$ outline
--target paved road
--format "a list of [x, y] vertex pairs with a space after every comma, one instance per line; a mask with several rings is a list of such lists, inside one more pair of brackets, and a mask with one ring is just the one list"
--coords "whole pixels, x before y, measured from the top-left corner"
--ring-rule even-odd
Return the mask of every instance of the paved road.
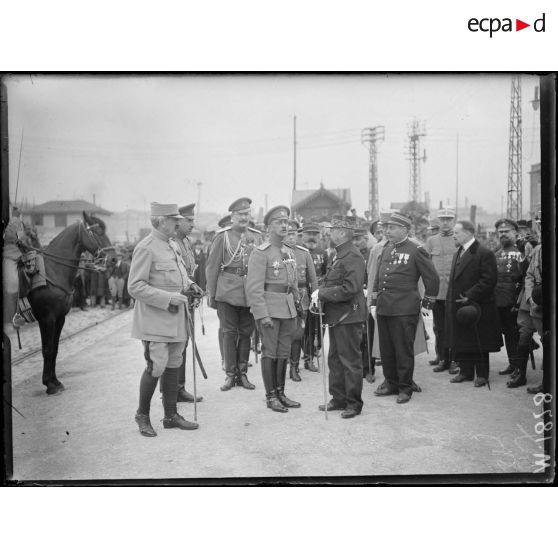
[[[159, 435], [151, 440], [140, 436], [134, 421], [140, 376], [144, 367], [140, 342], [129, 337], [132, 313], [128, 310], [60, 346], [58, 374], [68, 389], [58, 396], [47, 397], [40, 382], [42, 361], [39, 354], [13, 367], [13, 404], [26, 418], [13, 413], [14, 480], [40, 480], [206, 478], [251, 477], [452, 474], [531, 472], [537, 469], [535, 453], [540, 453], [532, 412], [540, 411], [524, 388], [512, 390], [506, 388], [505, 379], [494, 372], [505, 365], [505, 352], [491, 357], [491, 389], [474, 389], [471, 383], [449, 384], [449, 375], [431, 373], [426, 354], [418, 356], [415, 378], [423, 389], [408, 405], [396, 405], [394, 397], [379, 398], [372, 395], [376, 385], [364, 384], [364, 406], [362, 415], [352, 420], [341, 420], [338, 413], [330, 413], [328, 422], [316, 408], [322, 400], [322, 379], [319, 373], [302, 372], [302, 383], [287, 382], [286, 394], [302, 403], [302, 407], [283, 414], [267, 411], [259, 367], [250, 368], [249, 377], [257, 386], [253, 393], [240, 388], [224, 393], [218, 390], [224, 379], [216, 339], [217, 319], [213, 310], [205, 310], [206, 335], [202, 337], [198, 322], [197, 340], [210, 379], [198, 378], [198, 390], [205, 398], [198, 406], [199, 431], [189, 432], [162, 429], [163, 412], [159, 397], [153, 398], [152, 421]], [[180, 404], [181, 413], [188, 419], [193, 419], [193, 404]], [[530, 383], [539, 382], [541, 371], [528, 371]], [[540, 368], [540, 350], [536, 360]]]

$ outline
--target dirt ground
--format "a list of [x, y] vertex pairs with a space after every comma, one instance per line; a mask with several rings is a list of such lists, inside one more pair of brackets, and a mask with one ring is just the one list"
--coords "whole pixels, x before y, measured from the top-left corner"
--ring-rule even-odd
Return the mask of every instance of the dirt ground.
[[[415, 379], [424, 391], [415, 394], [408, 405], [397, 405], [393, 397], [375, 397], [372, 392], [383, 378], [379, 367], [375, 385], [364, 382], [362, 415], [350, 420], [342, 420], [337, 412], [329, 413], [328, 421], [317, 408], [323, 401], [322, 374], [303, 371], [300, 384], [287, 380], [286, 395], [302, 403], [302, 407], [281, 415], [267, 410], [259, 365], [249, 368], [249, 378], [256, 386], [255, 392], [237, 388], [225, 393], [218, 390], [224, 379], [217, 343], [217, 318], [214, 310], [204, 310], [206, 336], [202, 336], [198, 318], [197, 341], [209, 378], [204, 380], [198, 370], [197, 388], [205, 400], [198, 404], [198, 431], [164, 430], [161, 422], [163, 411], [158, 390], [153, 400], [151, 416], [157, 438], [143, 438], [134, 421], [140, 377], [144, 367], [141, 342], [130, 338], [132, 311], [115, 312], [113, 318], [61, 344], [56, 373], [67, 389], [58, 396], [47, 396], [41, 383], [42, 356], [38, 354], [13, 367], [13, 405], [24, 417], [13, 411], [13, 480], [153, 479], [216, 479], [254, 477], [294, 477], [351, 476], [511, 473], [534, 473], [538, 468], [536, 454], [543, 453], [532, 414], [541, 410], [524, 388], [506, 389], [506, 377], [496, 373], [507, 364], [505, 351], [491, 356], [491, 390], [474, 388], [472, 383], [450, 384], [448, 373], [433, 373], [427, 362], [433, 355], [423, 354], [417, 357]], [[93, 320], [111, 310], [95, 310], [70, 313], [65, 334], [77, 327], [77, 321]], [[529, 369], [528, 380], [531, 384], [541, 381], [541, 350], [537, 351], [537, 371]], [[195, 406], [179, 403], [179, 412], [192, 421]], [[188, 389], [192, 392], [191, 353], [187, 351]], [[14, 357], [19, 351], [14, 343], [12, 351]]]

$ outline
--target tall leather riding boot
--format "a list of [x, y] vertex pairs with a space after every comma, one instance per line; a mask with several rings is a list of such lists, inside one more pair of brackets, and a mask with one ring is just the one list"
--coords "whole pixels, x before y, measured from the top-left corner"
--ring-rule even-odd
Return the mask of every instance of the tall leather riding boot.
[[266, 404], [268, 408], [274, 411], [284, 413], [289, 411], [281, 402], [278, 398], [274, 380], [275, 372], [275, 367], [276, 361], [267, 357], [261, 358], [262, 377], [266, 394]]
[[275, 369], [275, 380], [276, 384], [277, 396], [279, 400], [285, 407], [292, 408], [299, 408], [301, 404], [288, 398], [284, 393], [286, 375], [287, 359], [277, 359]]
[[517, 345], [515, 364], [517, 373], [515, 373], [507, 383], [507, 387], [511, 388], [515, 388], [526, 385], [526, 372], [530, 354], [530, 345]]
[[161, 377], [162, 395], [164, 411], [164, 415], [163, 424], [164, 428], [177, 428], [185, 430], [192, 430], [198, 428], [198, 424], [185, 420], [177, 411], [178, 368], [168, 368], [167, 366]]
[[252, 390], [256, 387], [247, 379], [247, 371], [250, 352], [251, 340], [250, 336], [239, 336], [238, 340], [237, 351], [238, 364], [237, 365], [238, 372], [237, 373], [237, 381], [240, 386], [246, 389]]
[[296, 340], [292, 342], [291, 347], [289, 374], [290, 379], [296, 382], [300, 382], [301, 378], [299, 374], [299, 365], [301, 349], [301, 340]]
[[220, 387], [221, 391], [227, 391], [235, 386], [237, 378], [237, 335], [233, 332], [223, 332], [223, 354], [225, 362], [226, 379], [225, 384]]

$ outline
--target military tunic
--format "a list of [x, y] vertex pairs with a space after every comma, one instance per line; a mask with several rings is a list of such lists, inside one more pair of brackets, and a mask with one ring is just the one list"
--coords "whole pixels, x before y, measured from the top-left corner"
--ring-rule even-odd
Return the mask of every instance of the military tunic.
[[517, 323], [518, 300], [523, 284], [523, 277], [522, 266], [523, 256], [515, 244], [514, 245], [508, 248], [501, 248], [495, 252], [498, 278], [494, 293], [495, 300], [498, 310], [508, 358], [511, 365], [515, 362], [519, 340], [519, 330]]
[[[251, 255], [248, 268], [247, 285], [247, 293], [251, 311], [256, 321], [262, 341], [262, 358], [281, 359], [289, 358], [292, 339], [296, 326], [296, 317], [295, 296], [298, 296], [297, 287], [297, 268], [295, 256], [293, 249], [284, 243], [281, 248], [264, 241]], [[273, 328], [261, 327], [262, 318], [271, 318], [273, 322]]]
[[173, 368], [180, 366], [187, 337], [185, 306], [180, 303], [175, 314], [169, 310], [170, 301], [173, 295], [188, 289], [192, 282], [189, 278], [176, 240], [169, 239], [155, 228], [150, 234], [138, 243], [133, 252], [128, 281], [128, 291], [136, 300], [134, 307], [132, 330], [132, 337], [140, 339], [144, 342], [148, 363], [153, 366], [152, 373], [154, 377], [160, 376], [166, 367]]
[[449, 358], [449, 352], [446, 347], [445, 336], [445, 300], [447, 292], [453, 257], [457, 250], [452, 232], [447, 233], [439, 233], [430, 237], [426, 241], [424, 248], [430, 255], [434, 266], [440, 278], [440, 285], [437, 297], [433, 307], [433, 326], [436, 343], [435, 348], [438, 359], [448, 362]]
[[207, 290], [209, 301], [215, 301], [223, 337], [223, 353], [225, 369], [228, 376], [234, 375], [236, 370], [246, 373], [248, 365], [251, 339], [251, 335], [254, 329], [254, 322], [246, 295], [246, 280], [250, 255], [256, 246], [261, 243], [261, 233], [255, 229], [247, 228], [246, 232], [241, 233], [232, 229], [232, 227], [227, 227], [217, 232], [211, 247], [206, 265]]
[[329, 377], [329, 391], [335, 405], [355, 410], [360, 413], [363, 405], [362, 396], [363, 375], [361, 345], [362, 335], [362, 327], [367, 312], [363, 289], [365, 277], [365, 263], [358, 249], [349, 241], [336, 247], [336, 254], [319, 290], [319, 298], [323, 303], [325, 323], [330, 324], [329, 331], [330, 342], [328, 355]]
[[427, 308], [431, 308], [438, 293], [440, 280], [427, 252], [410, 239], [407, 238], [395, 245], [389, 244], [383, 250], [373, 284], [372, 302], [377, 308], [377, 322], [383, 370], [387, 388], [393, 391], [411, 395], [414, 369], [414, 346], [421, 305], [418, 283], [421, 277], [425, 288], [425, 294], [422, 305]]

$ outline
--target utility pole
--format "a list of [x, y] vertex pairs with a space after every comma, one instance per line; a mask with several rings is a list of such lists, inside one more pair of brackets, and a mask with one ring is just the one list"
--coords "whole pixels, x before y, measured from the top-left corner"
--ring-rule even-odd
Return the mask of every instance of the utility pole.
[[196, 182], [197, 190], [197, 194], [196, 213], [196, 218], [198, 217], [200, 212], [201, 198], [201, 188], [203, 183], [198, 181]]
[[379, 198], [378, 183], [377, 160], [377, 142], [383, 141], [385, 136], [384, 131], [384, 126], [375, 126], [377, 127], [366, 128], [361, 131], [361, 143], [369, 150], [369, 205], [370, 219], [374, 221], [379, 219]]
[[459, 135], [457, 132], [456, 137], [456, 175], [455, 198], [455, 215], [456, 221], [458, 218], [458, 198], [459, 176]]
[[294, 156], [293, 161], [293, 191], [297, 190], [296, 189], [297, 175], [297, 150], [296, 127], [296, 115], [294, 115], [293, 120], [293, 152]]
[[521, 104], [521, 77], [519, 76], [512, 76], [511, 91], [510, 119], [509, 155], [508, 164], [508, 186], [507, 209], [507, 217], [517, 221], [521, 219], [522, 213], [522, 127]]
[[421, 181], [420, 162], [426, 162], [426, 154], [425, 149], [420, 157], [420, 137], [426, 135], [425, 126], [424, 122], [420, 122], [414, 118], [412, 123], [408, 124], [408, 155], [407, 160], [411, 161], [410, 168], [410, 177], [409, 196], [412, 201], [420, 202], [421, 198]]

